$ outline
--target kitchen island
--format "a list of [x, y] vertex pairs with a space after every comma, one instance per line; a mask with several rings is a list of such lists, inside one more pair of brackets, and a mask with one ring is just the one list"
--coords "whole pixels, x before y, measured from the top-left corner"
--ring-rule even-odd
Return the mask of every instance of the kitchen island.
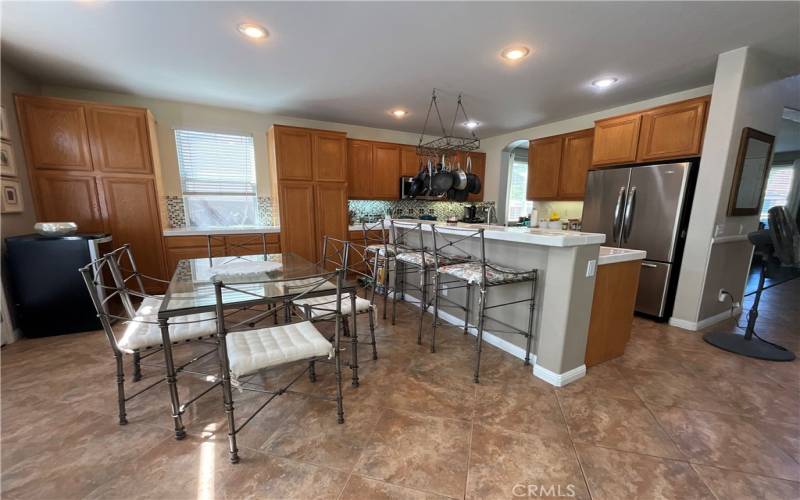
[[[533, 374], [556, 386], [562, 386], [583, 376], [586, 368], [584, 363], [600, 247], [606, 235], [581, 232], [460, 223], [455, 226], [436, 222], [437, 229], [446, 231], [448, 227], [484, 229], [486, 252], [489, 262], [522, 270], [537, 269], [539, 274], [536, 292], [533, 352]], [[524, 337], [503, 332], [503, 327], [489, 320], [484, 329], [484, 341], [522, 359], [525, 354]], [[530, 295], [530, 286], [525, 284], [513, 284], [492, 289], [487, 305], [523, 300]], [[527, 328], [528, 312], [526, 303], [496, 309], [494, 314], [502, 314], [503, 321], [523, 330]], [[463, 312], [457, 309], [440, 310], [440, 319], [463, 326]], [[480, 239], [477, 235], [459, 246], [476, 257], [480, 256]], [[421, 222], [425, 247], [432, 248], [431, 221], [410, 221], [405, 219], [400, 222]], [[444, 290], [448, 299], [463, 304], [465, 297], [462, 289]], [[476, 335], [474, 313], [470, 319], [470, 332]], [[429, 342], [429, 330], [428, 326], [423, 332], [423, 342]], [[407, 300], [419, 302], [418, 298], [406, 295]], [[477, 302], [472, 304], [471, 311], [477, 311]]]

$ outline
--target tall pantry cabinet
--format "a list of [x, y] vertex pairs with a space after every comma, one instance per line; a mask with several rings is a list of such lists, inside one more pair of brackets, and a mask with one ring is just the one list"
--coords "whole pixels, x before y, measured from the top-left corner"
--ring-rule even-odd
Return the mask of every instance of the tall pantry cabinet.
[[322, 256], [322, 239], [326, 235], [345, 240], [348, 234], [347, 192], [347, 141], [345, 133], [279, 125], [275, 125], [268, 131], [268, 140], [273, 197], [278, 199], [281, 233], [281, 248], [283, 252], [291, 252], [313, 262], [320, 260]]
[[107, 232], [112, 234], [115, 245], [130, 244], [134, 252], [139, 270], [146, 274], [166, 279], [158, 189], [160, 181], [154, 118], [147, 109], [45, 97], [16, 95], [16, 105], [37, 217], [41, 221], [75, 221], [80, 232]]

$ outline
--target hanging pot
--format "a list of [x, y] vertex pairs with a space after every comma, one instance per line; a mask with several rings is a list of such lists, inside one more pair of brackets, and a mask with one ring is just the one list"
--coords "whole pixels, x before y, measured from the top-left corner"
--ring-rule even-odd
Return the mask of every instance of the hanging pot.
[[476, 194], [475, 188], [476, 186], [476, 181], [479, 182], [478, 177], [472, 173], [472, 166], [471, 157], [467, 156], [466, 165], [467, 183], [466, 190], [470, 193]]
[[464, 189], [465, 190], [458, 190], [454, 191], [454, 195], [452, 199], [453, 201], [462, 202], [466, 201], [469, 195], [470, 194], [468, 190]]
[[454, 180], [454, 184], [453, 188], [460, 191], [467, 189], [467, 173], [461, 169], [460, 163], [458, 163], [456, 169], [452, 173]]
[[438, 171], [433, 177], [431, 183], [431, 188], [434, 193], [437, 194], [445, 193], [453, 187], [453, 178], [450, 172], [446, 169], [445, 158], [443, 155], [442, 162]]

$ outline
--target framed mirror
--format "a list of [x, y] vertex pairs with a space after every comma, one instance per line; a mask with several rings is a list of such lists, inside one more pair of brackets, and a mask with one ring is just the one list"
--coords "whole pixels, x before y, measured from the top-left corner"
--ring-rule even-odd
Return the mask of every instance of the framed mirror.
[[745, 127], [742, 133], [727, 212], [729, 216], [757, 215], [761, 210], [775, 136], [747, 127]]

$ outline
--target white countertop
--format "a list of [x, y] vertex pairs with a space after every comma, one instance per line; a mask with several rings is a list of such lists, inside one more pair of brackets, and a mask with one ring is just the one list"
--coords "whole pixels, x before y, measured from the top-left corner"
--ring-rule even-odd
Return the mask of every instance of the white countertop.
[[601, 246], [598, 259], [598, 265], [602, 265], [625, 262], [636, 260], [643, 260], [646, 256], [646, 252], [641, 250], [636, 250]]
[[568, 231], [552, 229], [545, 229], [522, 227], [510, 227], [494, 225], [460, 223], [452, 225], [439, 221], [434, 221], [403, 219], [397, 222], [412, 223], [422, 223], [423, 230], [430, 230], [430, 225], [435, 223], [438, 229], [445, 233], [448, 228], [484, 229], [484, 235], [487, 240], [496, 240], [556, 247], [566, 247], [603, 244], [605, 240], [605, 235], [598, 233], [587, 233], [576, 231]]
[[280, 233], [280, 226], [229, 226], [227, 227], [194, 227], [172, 228], [163, 230], [163, 236], [196, 236], [219, 235], [257, 234], [266, 233]]

